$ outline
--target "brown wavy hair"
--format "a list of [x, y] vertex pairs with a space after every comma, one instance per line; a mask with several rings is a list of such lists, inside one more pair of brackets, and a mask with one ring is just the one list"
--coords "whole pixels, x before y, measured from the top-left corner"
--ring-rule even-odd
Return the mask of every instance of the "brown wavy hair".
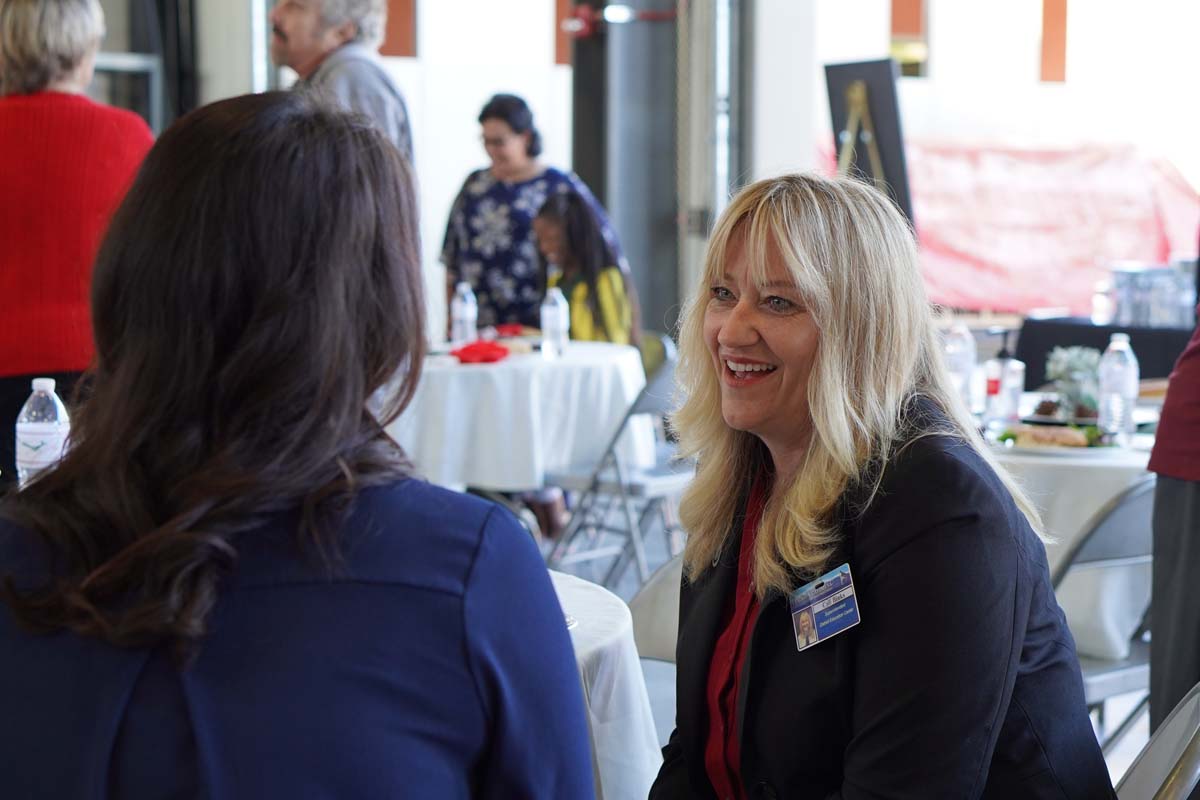
[[[236, 567], [238, 537], [249, 535], [270, 515], [299, 508], [298, 546], [333, 569], [337, 563], [336, 529], [358, 489], [400, 479], [411, 467], [383, 429], [412, 398], [424, 354], [424, 312], [417, 218], [411, 173], [393, 146], [363, 118], [324, 107], [305, 94], [277, 92], [229, 99], [199, 109], [175, 123], [153, 147], [111, 225], [95, 263], [91, 301], [97, 357], [83, 381], [81, 405], [73, 417], [71, 448], [58, 467], [3, 501], [0, 513], [45, 540], [56, 564], [50, 583], [30, 590], [6, 577], [1, 594], [25, 628], [37, 631], [69, 630], [127, 647], [170, 642], [182, 658], [196, 651], [224, 577]], [[367, 410], [368, 399], [395, 376], [377, 417]]]

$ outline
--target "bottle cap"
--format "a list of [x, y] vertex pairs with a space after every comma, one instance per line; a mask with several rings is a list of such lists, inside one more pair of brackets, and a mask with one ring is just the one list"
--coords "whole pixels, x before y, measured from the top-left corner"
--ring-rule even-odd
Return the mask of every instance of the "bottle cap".
[[1129, 334], [1122, 332], [1113, 332], [1110, 337], [1110, 342], [1120, 342], [1129, 343]]
[[997, 335], [1001, 337], [1001, 346], [995, 357], [999, 360], [1004, 360], [1011, 359], [1013, 356], [1008, 346], [1009, 338], [1009, 334], [1013, 332], [1012, 329], [1001, 326], [993, 326], [988, 328], [988, 334], [993, 336]]
[[40, 391], [48, 393], [54, 392], [56, 384], [55, 379], [51, 378], [42, 377], [33, 379], [32, 384], [32, 388], [35, 392]]
[[469, 282], [465, 281], [459, 281], [456, 286], [456, 291], [461, 292], [466, 292], [471, 290], [471, 286]]

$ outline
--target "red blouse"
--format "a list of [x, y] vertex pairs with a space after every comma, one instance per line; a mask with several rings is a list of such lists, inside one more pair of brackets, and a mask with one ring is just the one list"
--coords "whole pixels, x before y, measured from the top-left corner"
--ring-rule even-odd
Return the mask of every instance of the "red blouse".
[[0, 97], [0, 373], [0, 377], [47, 372], [81, 371], [91, 362], [93, 347], [89, 308], [90, 278], [95, 252], [109, 220], [153, 140], [147, 125], [135, 114], [95, 103], [84, 96], [52, 92]]
[[745, 660], [759, 607], [752, 585], [753, 552], [757, 529], [765, 506], [765, 480], [755, 480], [747, 505], [740, 546], [736, 588], [725, 609], [725, 626], [717, 641], [710, 664], [706, 695], [709, 724], [705, 749], [705, 767], [710, 781], [719, 799], [745, 800], [741, 771], [740, 746], [737, 727], [737, 697]]

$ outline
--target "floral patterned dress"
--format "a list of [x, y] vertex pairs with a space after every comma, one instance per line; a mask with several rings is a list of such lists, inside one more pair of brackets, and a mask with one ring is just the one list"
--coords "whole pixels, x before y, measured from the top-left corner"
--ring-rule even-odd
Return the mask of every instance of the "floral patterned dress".
[[513, 323], [539, 328], [539, 306], [543, 294], [536, 243], [531, 223], [538, 210], [552, 193], [578, 192], [594, 210], [605, 238], [622, 264], [623, 258], [615, 233], [605, 212], [588, 188], [575, 174], [548, 167], [539, 175], [527, 181], [508, 183], [495, 178], [487, 167], [468, 176], [453, 205], [445, 234], [441, 258], [451, 282], [467, 281], [472, 287], [478, 304], [478, 322], [480, 326]]

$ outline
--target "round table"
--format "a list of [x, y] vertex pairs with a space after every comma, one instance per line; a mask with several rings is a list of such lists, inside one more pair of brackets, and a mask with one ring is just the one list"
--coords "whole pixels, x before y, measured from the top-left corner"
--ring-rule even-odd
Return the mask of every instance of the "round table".
[[[517, 354], [491, 364], [461, 364], [451, 356], [431, 356], [427, 361], [411, 405], [387, 429], [417, 466], [418, 473], [434, 483], [452, 487], [469, 486], [498, 491], [519, 491], [543, 487], [546, 474], [595, 467], [645, 382], [640, 356], [635, 347], [605, 343], [570, 342], [562, 358], [548, 360], [539, 353]], [[655, 460], [653, 427], [650, 419], [633, 419], [617, 450], [626, 463], [651, 467]]]
[[632, 621], [628, 607], [620, 598], [598, 585], [567, 574], [551, 571], [551, 578], [564, 612], [577, 622], [570, 631], [581, 678], [588, 716], [598, 799], [645, 798], [661, 766], [662, 761], [644, 677], [633, 636]]
[[1044, 452], [1020, 452], [1002, 448], [996, 449], [998, 461], [1015, 476], [1026, 493], [1041, 513], [1045, 531], [1056, 540], [1045, 547], [1051, 571], [1055, 569], [1075, 540], [1085, 532], [1085, 526], [1093, 514], [1119, 493], [1135, 483], [1145, 475], [1150, 453], [1148, 446], [1139, 439], [1134, 448], [1086, 448], [1074, 453], [1071, 448], [1048, 449]]

